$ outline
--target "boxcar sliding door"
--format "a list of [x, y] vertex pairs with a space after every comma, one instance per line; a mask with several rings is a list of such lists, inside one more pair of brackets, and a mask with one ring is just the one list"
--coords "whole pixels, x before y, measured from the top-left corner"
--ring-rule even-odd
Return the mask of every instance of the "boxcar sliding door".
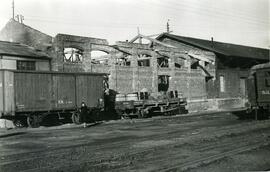
[[52, 93], [54, 109], [71, 109], [76, 107], [75, 88], [75, 76], [70, 74], [52, 74], [53, 86], [53, 91]]
[[85, 102], [86, 103], [88, 107], [96, 107], [100, 98], [103, 98], [103, 76], [97, 75], [78, 75], [76, 78], [76, 84], [77, 102], [78, 106], [80, 106], [81, 102]]

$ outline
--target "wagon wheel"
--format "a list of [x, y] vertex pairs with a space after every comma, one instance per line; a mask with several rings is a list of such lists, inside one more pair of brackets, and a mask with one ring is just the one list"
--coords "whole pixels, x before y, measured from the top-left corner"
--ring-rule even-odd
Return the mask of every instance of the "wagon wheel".
[[21, 128], [25, 126], [25, 125], [22, 120], [16, 119], [13, 121], [14, 126], [17, 128]]
[[38, 118], [38, 116], [30, 115], [32, 116], [28, 116], [27, 119], [27, 121], [28, 127], [35, 128], [39, 127], [40, 125]]
[[73, 112], [72, 115], [72, 122], [75, 124], [81, 124], [81, 114], [76, 112]]

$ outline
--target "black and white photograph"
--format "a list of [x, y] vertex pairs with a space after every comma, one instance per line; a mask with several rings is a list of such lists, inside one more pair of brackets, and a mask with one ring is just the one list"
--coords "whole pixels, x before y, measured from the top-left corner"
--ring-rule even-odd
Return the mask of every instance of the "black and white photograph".
[[0, 172], [219, 172], [270, 171], [270, 0], [0, 0]]

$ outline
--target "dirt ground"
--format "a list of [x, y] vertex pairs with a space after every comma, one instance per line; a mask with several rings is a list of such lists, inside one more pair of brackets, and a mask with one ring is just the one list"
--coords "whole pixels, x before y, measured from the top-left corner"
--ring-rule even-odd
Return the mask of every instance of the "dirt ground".
[[4, 131], [0, 131], [0, 171], [8, 172], [9, 171], [189, 171], [203, 171], [207, 172], [226, 171], [253, 171], [266, 170], [270, 169], [270, 162], [269, 158], [270, 148], [270, 120], [263, 120], [259, 121], [249, 120], [239, 120], [231, 113], [217, 113], [164, 117], [158, 117], [146, 119], [124, 120], [112, 121], [95, 124], [89, 124], [87, 128], [70, 124], [54, 127], [41, 127], [37, 129], [24, 128]]

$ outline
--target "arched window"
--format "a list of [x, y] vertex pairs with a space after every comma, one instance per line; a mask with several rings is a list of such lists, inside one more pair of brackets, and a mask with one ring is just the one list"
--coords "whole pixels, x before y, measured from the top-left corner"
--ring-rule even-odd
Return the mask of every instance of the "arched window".
[[66, 48], [64, 48], [64, 62], [66, 62], [77, 63], [82, 62], [83, 58], [82, 54], [83, 56], [83, 54], [82, 50], [76, 48], [68, 47]]

